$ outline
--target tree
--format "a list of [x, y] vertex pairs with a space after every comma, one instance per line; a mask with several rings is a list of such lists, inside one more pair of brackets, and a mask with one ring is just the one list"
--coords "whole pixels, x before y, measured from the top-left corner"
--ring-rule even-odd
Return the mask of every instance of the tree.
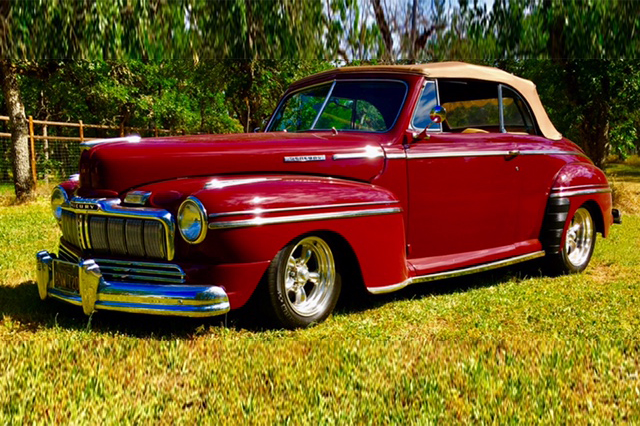
[[111, 59], [160, 57], [170, 45], [175, 55], [183, 55], [188, 52], [184, 24], [185, 13], [182, 2], [139, 2], [124, 0], [98, 0], [93, 2], [49, 0], [48, 1], [0, 2], [0, 67], [5, 104], [10, 116], [10, 124], [14, 162], [14, 182], [17, 203], [33, 198], [35, 185], [28, 172], [29, 162], [26, 121], [20, 91], [19, 74], [29, 72], [35, 75], [47, 70], [41, 63], [49, 64], [68, 58], [82, 59], [91, 58], [104, 58]]
[[[638, 64], [634, 59], [640, 47], [640, 40], [635, 35], [640, 29], [640, 3], [621, 0], [588, 1], [576, 0], [496, 0], [490, 12], [475, 3], [471, 6], [468, 1], [461, 1], [452, 25], [442, 40], [448, 57], [470, 59], [476, 62], [492, 64], [546, 84], [537, 84], [545, 105], [552, 106], [554, 113], [570, 120], [560, 120], [559, 130], [578, 142], [597, 165], [602, 166], [609, 151], [612, 134], [619, 143], [623, 134], [631, 134], [620, 126], [629, 127], [629, 115], [633, 117], [639, 94], [636, 82], [640, 76]], [[561, 84], [545, 79], [546, 74], [560, 79]]]

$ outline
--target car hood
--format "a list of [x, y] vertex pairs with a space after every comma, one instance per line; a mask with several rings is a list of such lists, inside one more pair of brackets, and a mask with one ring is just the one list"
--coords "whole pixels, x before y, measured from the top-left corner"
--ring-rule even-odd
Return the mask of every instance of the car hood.
[[170, 180], [204, 176], [243, 174], [276, 174], [289, 173], [338, 177], [362, 181], [370, 181], [382, 171], [385, 160], [380, 145], [389, 142], [384, 134], [349, 133], [345, 132], [289, 133], [280, 132], [276, 133], [261, 133], [155, 138], [144, 139], [137, 143], [125, 142], [104, 143], [82, 153], [80, 164], [80, 193], [85, 196], [102, 191], [120, 193], [150, 183]]

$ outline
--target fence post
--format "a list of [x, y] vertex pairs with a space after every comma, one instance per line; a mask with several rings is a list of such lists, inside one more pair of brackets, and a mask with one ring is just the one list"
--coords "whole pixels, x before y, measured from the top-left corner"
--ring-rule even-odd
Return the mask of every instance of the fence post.
[[124, 127], [124, 122], [121, 122], [120, 125], [120, 137], [124, 137], [125, 130]]
[[35, 189], [37, 186], [36, 160], [35, 152], [34, 131], [33, 120], [32, 116], [29, 116], [29, 127], [30, 149], [30, 156], [31, 168], [33, 183]]
[[81, 120], [79, 120], [79, 135], [81, 144], [83, 141], [84, 143], [84, 136], [83, 125], [83, 121]]
[[48, 129], [47, 124], [43, 125], [42, 134], [44, 138], [43, 141], [43, 149], [45, 161], [44, 176], [45, 182], [48, 188], [49, 181], [48, 178], [48, 171], [50, 155], [49, 150], [49, 142], [47, 138], [48, 134]]
[[156, 125], [154, 128], [154, 131], [155, 137], [158, 137], [158, 129]]

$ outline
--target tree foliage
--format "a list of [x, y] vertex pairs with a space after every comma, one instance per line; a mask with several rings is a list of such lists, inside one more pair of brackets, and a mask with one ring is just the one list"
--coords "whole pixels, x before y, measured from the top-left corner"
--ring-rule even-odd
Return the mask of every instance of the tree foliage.
[[[638, 149], [640, 63], [634, 58], [640, 46], [640, 2], [620, 0], [495, 0], [491, 8], [475, 0], [289, 0], [170, 0], [34, 0], [21, 2], [0, 2], [0, 56], [4, 75], [13, 75], [28, 114], [34, 117], [153, 128], [173, 128], [187, 133], [251, 131], [265, 122], [281, 94], [293, 80], [341, 64], [416, 62], [457, 59], [500, 67], [534, 81], [555, 125], [562, 133], [581, 144], [598, 165], [609, 152], [624, 155]], [[26, 137], [16, 139], [22, 153]], [[17, 136], [24, 127], [13, 125]], [[15, 186], [28, 189], [28, 181]]]
[[608, 153], [613, 152], [624, 155], [637, 144], [635, 125], [640, 121], [636, 106], [639, 95], [640, 63], [635, 58], [640, 42], [636, 35], [640, 29], [640, 3], [621, 0], [588, 1], [578, 0], [496, 0], [491, 11], [482, 6], [463, 0], [442, 40], [441, 47], [444, 57], [464, 59], [500, 67], [536, 82], [543, 102], [550, 110], [554, 122], [560, 131], [580, 144], [598, 166], [602, 166]]

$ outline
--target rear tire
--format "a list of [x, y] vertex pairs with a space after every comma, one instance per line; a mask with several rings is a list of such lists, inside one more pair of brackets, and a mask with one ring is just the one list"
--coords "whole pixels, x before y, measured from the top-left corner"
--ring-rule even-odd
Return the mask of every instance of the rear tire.
[[563, 239], [564, 243], [561, 247], [560, 251], [547, 255], [547, 264], [552, 274], [565, 274], [578, 273], [584, 270], [588, 265], [591, 259], [595, 245], [596, 239], [596, 232], [593, 217], [587, 208], [581, 206], [575, 213], [568, 225], [564, 228]]
[[323, 238], [314, 235], [299, 238], [291, 242], [278, 253], [271, 262], [268, 272], [267, 287], [273, 315], [283, 327], [292, 329], [305, 327], [324, 321], [335, 308], [341, 289], [341, 281], [336, 269], [333, 253], [328, 243]]

